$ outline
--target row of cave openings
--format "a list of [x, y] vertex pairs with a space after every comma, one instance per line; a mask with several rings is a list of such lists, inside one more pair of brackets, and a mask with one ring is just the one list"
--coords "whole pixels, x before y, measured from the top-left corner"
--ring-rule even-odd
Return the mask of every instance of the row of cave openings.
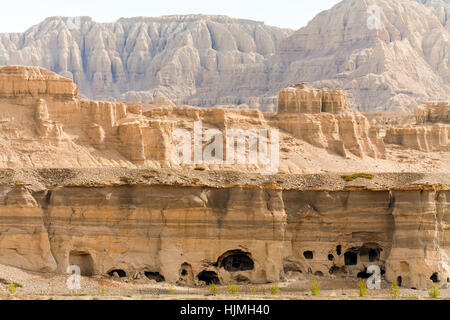
[[[211, 266], [222, 268], [231, 273], [242, 271], [250, 271], [254, 269], [254, 262], [250, 254], [241, 250], [231, 250], [220, 256], [216, 262]], [[77, 251], [71, 251], [69, 255], [69, 264], [80, 266], [81, 276], [90, 276], [94, 275], [94, 265], [92, 257], [89, 253]], [[192, 266], [186, 262], [181, 265], [179, 276], [179, 284], [183, 283], [190, 284], [194, 282]], [[212, 270], [208, 270], [204, 269], [196, 277], [198, 281], [206, 283], [208, 285], [212, 283], [219, 284], [220, 282], [217, 272]], [[157, 282], [162, 282], [166, 280], [159, 272], [147, 271], [143, 271], [146, 277]], [[121, 278], [127, 277], [126, 271], [122, 269], [114, 268], [106, 272], [109, 276]], [[238, 275], [235, 280], [239, 282], [244, 282], [249, 280], [244, 276]]]
[[[82, 276], [94, 276], [94, 263], [92, 257], [89, 253], [85, 252], [75, 251], [71, 251], [69, 255], [69, 265], [76, 265], [80, 267], [80, 271]], [[128, 276], [125, 270], [116, 268], [113, 268], [107, 272], [108, 275], [113, 277], [124, 278]], [[158, 272], [144, 271], [145, 276], [150, 279], [159, 282], [165, 281], [164, 277]]]
[[[358, 259], [362, 262], [368, 262], [375, 263], [379, 262], [382, 249], [378, 244], [374, 243], [369, 243], [364, 245], [361, 247], [356, 247], [348, 249], [344, 254], [344, 262], [345, 266], [340, 267], [334, 264], [329, 270], [329, 274], [333, 275], [340, 274], [347, 274], [347, 266], [354, 266], [358, 265]], [[306, 260], [314, 260], [314, 252], [309, 250], [303, 252], [303, 255]], [[357, 278], [369, 278], [371, 275], [367, 273], [367, 269], [358, 273]], [[337, 257], [342, 255], [342, 245], [337, 245], [335, 251]], [[327, 257], [328, 261], [335, 261], [335, 256], [333, 253], [329, 253]], [[316, 276], [323, 276], [323, 274], [320, 270], [315, 273]], [[381, 270], [382, 274], [384, 274], [384, 270]], [[307, 271], [311, 273], [311, 269]]]
[[[231, 273], [242, 271], [249, 271], [254, 270], [254, 262], [252, 258], [250, 253], [239, 250], [232, 250], [226, 252], [219, 257], [216, 262], [211, 266], [218, 268], [222, 268]], [[212, 283], [216, 284], [220, 284], [220, 281], [216, 271], [210, 270], [202, 270], [197, 276], [198, 281], [206, 283], [208, 285]], [[182, 265], [182, 270], [180, 274], [180, 282], [192, 282], [192, 268], [190, 268], [191, 272], [191, 276], [187, 278], [186, 277], [189, 273], [185, 272], [187, 271], [185, 267], [188, 264], [186, 263]], [[234, 279], [238, 282], [247, 282], [250, 280], [243, 275], [239, 275]]]

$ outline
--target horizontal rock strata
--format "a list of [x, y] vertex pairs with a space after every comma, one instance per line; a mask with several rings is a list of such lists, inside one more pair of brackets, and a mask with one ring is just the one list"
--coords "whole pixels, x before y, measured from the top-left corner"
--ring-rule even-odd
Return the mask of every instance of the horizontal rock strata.
[[[189, 284], [209, 282], [249, 281], [253, 283], [277, 282], [289, 272], [311, 273], [318, 276], [355, 278], [373, 264], [379, 266], [388, 281], [396, 281], [407, 287], [427, 288], [434, 273], [442, 284], [450, 275], [448, 253], [450, 242], [448, 224], [450, 191], [448, 184], [440, 185], [414, 184], [414, 178], [407, 186], [402, 181], [408, 175], [392, 175], [385, 178], [396, 182], [384, 188], [374, 189], [368, 187], [327, 189], [322, 187], [285, 188], [246, 184], [217, 188], [206, 185], [180, 185], [164, 183], [123, 183], [92, 186], [70, 183], [86, 172], [66, 170], [49, 172], [29, 171], [28, 176], [42, 177], [38, 180], [9, 183], [15, 177], [6, 171], [2, 172], [0, 218], [0, 263], [36, 271], [64, 273], [70, 264], [79, 264], [84, 275], [109, 274], [116, 273], [120, 276], [131, 276], [138, 273], [157, 273], [171, 283]], [[295, 176], [301, 182], [317, 186], [316, 180], [333, 181], [334, 176]], [[60, 180], [51, 188], [36, 186], [48, 184], [50, 176]], [[130, 177], [138, 172], [124, 171]], [[432, 177], [421, 176], [424, 181]], [[276, 177], [264, 177], [272, 181]], [[341, 184], [353, 184], [342, 180]]]

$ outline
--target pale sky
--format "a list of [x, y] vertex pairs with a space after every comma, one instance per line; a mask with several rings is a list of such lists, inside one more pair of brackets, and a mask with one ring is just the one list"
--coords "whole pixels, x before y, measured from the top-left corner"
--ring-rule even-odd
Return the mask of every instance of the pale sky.
[[112, 22], [122, 17], [149, 16], [153, 17], [162, 15], [183, 14], [210, 14], [227, 15], [231, 17], [263, 21], [268, 25], [297, 29], [306, 25], [317, 13], [330, 8], [340, 1], [337, 0], [206, 0], [78, 0], [66, 1], [62, 0], [10, 0], [2, 1], [0, 15], [0, 32], [24, 32], [31, 26], [39, 23], [49, 16], [89, 16], [98, 22]]

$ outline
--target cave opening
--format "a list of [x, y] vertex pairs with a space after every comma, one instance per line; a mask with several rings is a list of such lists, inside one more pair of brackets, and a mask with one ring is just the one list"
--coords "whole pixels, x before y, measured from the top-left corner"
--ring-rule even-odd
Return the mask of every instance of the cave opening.
[[325, 275], [320, 271], [316, 271], [314, 274], [314, 275], [319, 277], [323, 277]]
[[357, 254], [354, 252], [349, 251], [344, 254], [345, 265], [357, 265]]
[[403, 277], [399, 276], [397, 278], [397, 284], [400, 288], [402, 285], [402, 278]]
[[328, 260], [331, 261], [335, 260], [334, 259], [334, 256], [331, 254], [328, 255]]
[[69, 265], [75, 265], [79, 267], [82, 276], [90, 276], [94, 275], [94, 265], [92, 257], [89, 253], [85, 252], [75, 251], [71, 251], [69, 255]]
[[341, 245], [337, 245], [336, 250], [336, 252], [338, 256], [341, 255], [341, 251], [342, 249]]
[[360, 255], [361, 261], [368, 262], [374, 262], [379, 261], [380, 257], [380, 253], [382, 250], [380, 246], [378, 244], [374, 243], [370, 243], [362, 246], [360, 250]]
[[189, 263], [186, 262], [182, 264], [179, 273], [179, 281], [180, 283], [189, 284], [193, 283], [194, 278], [193, 274], [192, 267]]
[[303, 254], [306, 259], [311, 260], [314, 258], [314, 255], [312, 251], [304, 251]]
[[431, 279], [433, 283], [437, 283], [440, 282], [438, 275], [438, 273], [433, 273], [431, 277], [430, 276], [430, 281]]
[[254, 262], [252, 259], [250, 254], [241, 250], [233, 250], [225, 253], [218, 259], [217, 265], [226, 270], [230, 272], [254, 270]]
[[158, 272], [153, 272], [145, 271], [144, 273], [147, 278], [151, 280], [155, 280], [157, 282], [164, 282], [165, 280], [164, 276], [163, 276]]
[[370, 278], [373, 275], [369, 273], [367, 273], [367, 268], [365, 268], [365, 270], [360, 272], [357, 274], [357, 278], [366, 279]]
[[215, 284], [219, 284], [220, 282], [217, 273], [213, 271], [208, 271], [204, 270], [198, 274], [197, 277], [199, 281], [202, 281], [206, 283], [206, 285]]
[[108, 275], [113, 276], [116, 274], [121, 278], [127, 277], [126, 276], [126, 272], [124, 270], [120, 269], [114, 269], [110, 271], [109, 270]]

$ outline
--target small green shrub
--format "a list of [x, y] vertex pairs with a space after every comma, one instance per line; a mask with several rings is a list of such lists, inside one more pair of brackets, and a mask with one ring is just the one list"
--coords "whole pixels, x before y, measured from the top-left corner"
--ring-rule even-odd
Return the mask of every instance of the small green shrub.
[[218, 289], [216, 285], [214, 284], [216, 283], [213, 283], [209, 284], [209, 292], [213, 295], [217, 295], [218, 293]]
[[429, 291], [429, 293], [428, 291], [430, 297], [434, 299], [435, 299], [439, 298], [440, 294], [440, 293], [436, 284], [433, 284], [433, 285]]
[[236, 284], [235, 286], [232, 282], [228, 285], [227, 289], [229, 294], [232, 295], [236, 295], [238, 290], [237, 289]]
[[156, 176], [148, 175], [143, 175], [142, 177], [147, 180], [149, 180], [155, 177]]
[[392, 298], [398, 298], [399, 296], [399, 288], [397, 284], [393, 282], [391, 284], [390, 290], [390, 294]]
[[280, 292], [280, 290], [277, 284], [274, 284], [270, 289], [270, 293], [273, 295], [278, 295]]
[[360, 279], [358, 283], [359, 295], [361, 297], [365, 297], [367, 292], [367, 286], [365, 281], [361, 279]]
[[312, 296], [319, 296], [320, 294], [320, 290], [321, 290], [319, 282], [316, 280], [314, 280], [311, 285], [310, 288], [310, 289]]
[[17, 288], [23, 288], [23, 285], [19, 283], [15, 282], [13, 282], [14, 287]]
[[176, 294], [176, 289], [172, 287], [174, 286], [170, 285], [169, 284], [168, 293], [168, 294], [172, 295]]
[[16, 291], [16, 286], [11, 282], [10, 282], [8, 287], [8, 291], [10, 294], [14, 294]]
[[343, 175], [340, 177], [346, 181], [352, 181], [358, 178], [363, 178], [368, 179], [370, 180], [374, 178], [374, 176], [373, 174], [365, 173], [354, 173], [356, 174], [348, 175]]
[[103, 286], [101, 286], [100, 289], [100, 294], [102, 294], [102, 295], [106, 293], [105, 287]]
[[204, 171], [207, 169], [203, 167], [197, 167], [193, 170], [200, 171]]
[[192, 181], [193, 184], [196, 184], [200, 182], [200, 179], [198, 178], [193, 178]]
[[257, 290], [255, 286], [251, 287], [250, 290], [251, 294], [255, 295], [257, 292]]

